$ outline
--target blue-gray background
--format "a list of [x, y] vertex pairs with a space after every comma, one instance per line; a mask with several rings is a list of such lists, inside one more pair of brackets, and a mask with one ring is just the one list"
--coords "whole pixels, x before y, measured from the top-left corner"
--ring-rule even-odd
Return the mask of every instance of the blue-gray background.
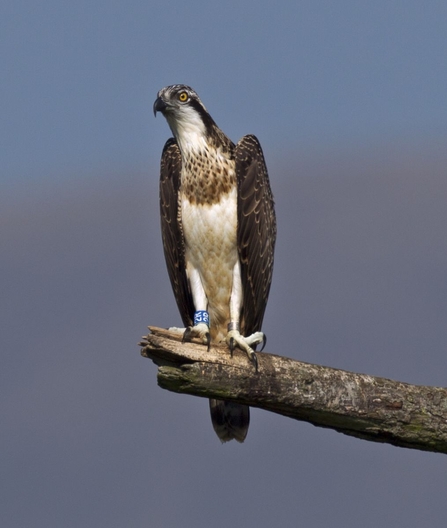
[[186, 83], [194, 87], [221, 128], [234, 140], [246, 133], [256, 133], [264, 148], [277, 205], [279, 230], [274, 281], [264, 326], [269, 351], [307, 361], [422, 384], [447, 385], [447, 7], [444, 1], [226, 1], [4, 1], [0, 8], [1, 206], [1, 464], [0, 525], [7, 527], [225, 527], [232, 526], [445, 527], [447, 475], [445, 456], [365, 442], [254, 409], [247, 443], [220, 445], [210, 425], [207, 401], [165, 392], [156, 386], [156, 366], [140, 356], [136, 344], [148, 324], [164, 326], [180, 324], [163, 261], [158, 218], [158, 166], [161, 149], [170, 132], [162, 116], [154, 120], [151, 107], [159, 88], [171, 83]]

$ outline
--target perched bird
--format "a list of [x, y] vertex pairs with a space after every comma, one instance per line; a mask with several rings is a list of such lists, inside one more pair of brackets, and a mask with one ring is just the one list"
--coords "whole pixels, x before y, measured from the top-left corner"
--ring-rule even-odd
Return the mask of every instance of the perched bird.
[[[178, 84], [166, 87], [159, 91], [153, 107], [155, 113], [162, 112], [174, 136], [165, 143], [161, 160], [160, 193], [161, 224], [164, 252], [171, 284], [185, 329], [171, 329], [183, 333], [184, 341], [196, 336], [209, 346], [210, 342], [226, 342], [232, 352], [236, 346], [246, 352], [257, 370], [256, 345], [266, 342], [261, 327], [271, 285], [276, 234], [276, 222], [273, 198], [262, 150], [257, 138], [252, 135], [244, 136], [236, 145], [219, 129], [194, 90], [187, 86]], [[234, 439], [243, 443], [249, 427], [249, 406], [211, 399], [210, 408], [213, 426], [222, 443]]]

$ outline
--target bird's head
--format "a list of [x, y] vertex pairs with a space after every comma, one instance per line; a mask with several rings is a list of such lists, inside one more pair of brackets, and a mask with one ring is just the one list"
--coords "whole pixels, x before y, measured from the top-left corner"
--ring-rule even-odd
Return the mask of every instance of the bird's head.
[[189, 86], [181, 84], [178, 84], [165, 87], [159, 91], [153, 107], [155, 116], [157, 112], [161, 112], [166, 118], [170, 115], [176, 115], [179, 119], [183, 115], [187, 115], [193, 109], [199, 113], [202, 111], [207, 113], [206, 109], [196, 92]]
[[176, 84], [164, 88], [159, 91], [153, 106], [154, 116], [158, 112], [162, 113], [166, 119], [174, 135], [182, 148], [205, 139], [216, 125], [204, 106], [196, 92], [188, 86], [180, 84]]

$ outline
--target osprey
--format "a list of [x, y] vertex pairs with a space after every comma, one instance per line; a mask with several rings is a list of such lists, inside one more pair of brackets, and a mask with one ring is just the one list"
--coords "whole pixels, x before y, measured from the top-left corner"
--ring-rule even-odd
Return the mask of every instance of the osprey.
[[[160, 182], [160, 204], [163, 247], [171, 284], [185, 329], [172, 328], [183, 335], [183, 341], [198, 336], [209, 348], [210, 342], [226, 342], [232, 352], [236, 346], [246, 352], [257, 370], [256, 345], [266, 342], [261, 327], [271, 284], [276, 233], [276, 223], [273, 198], [262, 150], [257, 138], [252, 135], [244, 136], [236, 145], [219, 129], [194, 90], [185, 85], [172, 85], [159, 90], [154, 106], [154, 116], [159, 111], [164, 115], [174, 136], [167, 141], [162, 152]], [[249, 427], [249, 406], [211, 399], [210, 407], [213, 426], [222, 443], [234, 439], [243, 443]]]

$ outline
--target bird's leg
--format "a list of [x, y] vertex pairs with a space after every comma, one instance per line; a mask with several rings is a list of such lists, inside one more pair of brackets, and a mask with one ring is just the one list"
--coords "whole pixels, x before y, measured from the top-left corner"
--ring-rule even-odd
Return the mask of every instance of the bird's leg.
[[190, 326], [184, 329], [182, 340], [182, 342], [189, 341], [193, 338], [199, 338], [203, 344], [207, 344], [208, 351], [210, 347], [211, 337], [209, 330], [209, 315], [207, 309], [208, 302], [198, 270], [191, 265], [187, 264], [187, 272], [191, 288], [194, 305], [196, 310], [194, 314], [193, 326]]
[[211, 338], [209, 330], [209, 313], [205, 310], [197, 310], [194, 314], [194, 325], [186, 328], [183, 335], [182, 342], [189, 341], [193, 338], [196, 337], [202, 340], [203, 344], [207, 345], [208, 351], [210, 348], [210, 344]]
[[[176, 334], [182, 337], [182, 342], [186, 342], [190, 341], [194, 338], [199, 338], [202, 342], [202, 343], [207, 345], [208, 351], [210, 347], [211, 338], [208, 325], [202, 322], [198, 322], [191, 326], [181, 328], [177, 327], [169, 327], [168, 330], [174, 334]], [[196, 314], [201, 312], [195, 312]], [[203, 312], [207, 314], [209, 312]]]
[[230, 299], [230, 322], [228, 325], [228, 333], [226, 337], [226, 342], [229, 347], [232, 356], [235, 346], [246, 352], [249, 358], [255, 366], [256, 372], [258, 371], [258, 363], [254, 348], [259, 344], [263, 343], [262, 349], [265, 346], [266, 338], [262, 332], [256, 332], [247, 337], [242, 336], [240, 332], [240, 325], [239, 323], [242, 304], [243, 294], [239, 259], [235, 265], [233, 271], [233, 281]]
[[233, 355], [234, 348], [238, 348], [246, 352], [249, 358], [254, 364], [256, 372], [258, 372], [258, 363], [256, 354], [254, 349], [258, 344], [263, 343], [261, 351], [264, 347], [266, 340], [265, 335], [261, 332], [256, 332], [247, 337], [241, 336], [239, 328], [239, 323], [232, 322], [228, 324], [228, 333], [226, 337], [226, 342], [229, 346], [231, 355]]

